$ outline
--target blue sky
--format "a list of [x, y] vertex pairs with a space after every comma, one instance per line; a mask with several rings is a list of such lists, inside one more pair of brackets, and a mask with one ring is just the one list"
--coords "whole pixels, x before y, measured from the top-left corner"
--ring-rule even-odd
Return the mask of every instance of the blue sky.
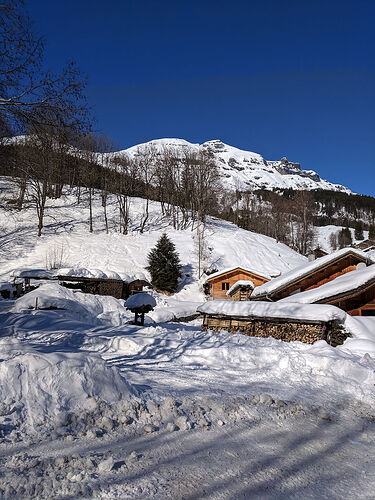
[[27, 5], [38, 32], [46, 36], [46, 64], [56, 70], [65, 60], [74, 59], [89, 77], [88, 96], [98, 131], [108, 133], [121, 149], [154, 138], [179, 137], [196, 143], [218, 138], [234, 146], [260, 153], [267, 159], [277, 160], [284, 156], [301, 163], [302, 168], [316, 170], [325, 179], [346, 185], [358, 193], [375, 195], [375, 38], [373, 26], [375, 2], [371, 0], [312, 1], [298, 0], [227, 1], [109, 0], [66, 0], [58, 2], [47, 0], [28, 0]]

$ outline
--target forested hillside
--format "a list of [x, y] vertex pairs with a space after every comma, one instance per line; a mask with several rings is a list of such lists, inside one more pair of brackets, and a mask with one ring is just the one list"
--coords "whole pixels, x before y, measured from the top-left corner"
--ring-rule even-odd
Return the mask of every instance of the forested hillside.
[[[204, 223], [208, 215], [216, 216], [234, 223], [243, 228], [269, 236], [287, 244], [302, 254], [306, 254], [314, 247], [316, 227], [330, 225], [356, 229], [359, 238], [364, 229], [374, 234], [375, 198], [335, 191], [313, 190], [306, 191], [287, 189], [244, 191], [226, 186], [212, 154], [208, 150], [188, 151], [182, 156], [166, 145], [161, 151], [151, 144], [132, 154], [111, 151], [113, 146], [108, 138], [94, 135], [76, 136], [67, 144], [66, 137], [48, 129], [39, 127], [38, 132], [31, 136], [14, 139], [3, 139], [0, 148], [0, 174], [11, 178], [17, 188], [14, 194], [3, 199], [2, 203], [15, 210], [22, 210], [26, 203], [34, 203], [38, 218], [37, 233], [42, 234], [48, 199], [60, 198], [64, 186], [72, 188], [78, 202], [87, 203], [90, 209], [88, 224], [90, 232], [94, 231], [92, 212], [92, 200], [95, 192], [100, 194], [106, 229], [108, 233], [107, 201], [109, 194], [114, 194], [118, 206], [119, 222], [119, 231], [126, 235], [132, 215], [129, 197], [140, 197], [147, 201], [139, 221], [139, 231], [143, 232], [149, 218], [149, 201], [158, 201], [161, 215], [170, 216], [175, 229], [193, 228]], [[337, 239], [331, 242], [332, 249], [352, 243], [347, 239]]]

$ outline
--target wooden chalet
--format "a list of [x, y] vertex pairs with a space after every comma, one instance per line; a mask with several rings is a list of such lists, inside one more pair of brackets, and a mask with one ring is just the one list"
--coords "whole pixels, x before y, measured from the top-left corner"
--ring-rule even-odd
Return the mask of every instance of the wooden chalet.
[[319, 287], [347, 273], [363, 268], [375, 262], [365, 253], [359, 250], [352, 248], [346, 248], [309, 262], [274, 279], [255, 289], [251, 297], [252, 300], [265, 300], [276, 301], [292, 295]]
[[310, 304], [326, 304], [333, 305], [343, 310], [353, 316], [375, 316], [375, 264], [339, 277], [317, 288], [311, 289], [285, 298], [277, 303], [288, 302]]
[[355, 245], [355, 248], [363, 251], [364, 252], [375, 250], [375, 241], [373, 240], [367, 239]]
[[245, 281], [251, 281], [255, 287], [262, 285], [270, 280], [270, 277], [261, 273], [239, 266], [237, 267], [228, 268], [210, 275], [205, 282], [205, 290], [207, 294], [209, 294], [211, 299], [231, 299], [227, 295], [227, 293], [235, 283], [242, 280]]

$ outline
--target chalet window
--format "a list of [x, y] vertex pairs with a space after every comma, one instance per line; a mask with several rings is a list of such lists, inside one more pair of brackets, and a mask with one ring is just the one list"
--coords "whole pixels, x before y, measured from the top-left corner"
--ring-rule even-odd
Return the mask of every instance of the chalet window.
[[230, 286], [229, 288], [229, 282], [223, 282], [222, 285], [222, 290], [229, 290]]

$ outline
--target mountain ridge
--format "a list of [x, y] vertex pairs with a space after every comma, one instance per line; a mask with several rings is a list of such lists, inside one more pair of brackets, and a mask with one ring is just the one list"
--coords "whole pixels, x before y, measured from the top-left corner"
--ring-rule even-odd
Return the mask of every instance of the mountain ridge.
[[298, 162], [290, 162], [285, 156], [279, 160], [266, 160], [261, 154], [244, 150], [228, 145], [218, 139], [207, 141], [201, 144], [197, 143], [191, 143], [183, 139], [173, 138], [156, 139], [127, 148], [116, 153], [124, 153], [135, 158], [139, 152], [148, 147], [152, 146], [157, 153], [161, 154], [164, 148], [173, 149], [176, 153], [206, 151], [211, 152], [215, 160], [222, 182], [227, 189], [245, 191], [261, 189], [269, 189], [320, 190], [327, 190], [354, 194], [350, 189], [342, 185], [333, 183], [321, 178], [319, 174], [312, 170], [303, 170]]

